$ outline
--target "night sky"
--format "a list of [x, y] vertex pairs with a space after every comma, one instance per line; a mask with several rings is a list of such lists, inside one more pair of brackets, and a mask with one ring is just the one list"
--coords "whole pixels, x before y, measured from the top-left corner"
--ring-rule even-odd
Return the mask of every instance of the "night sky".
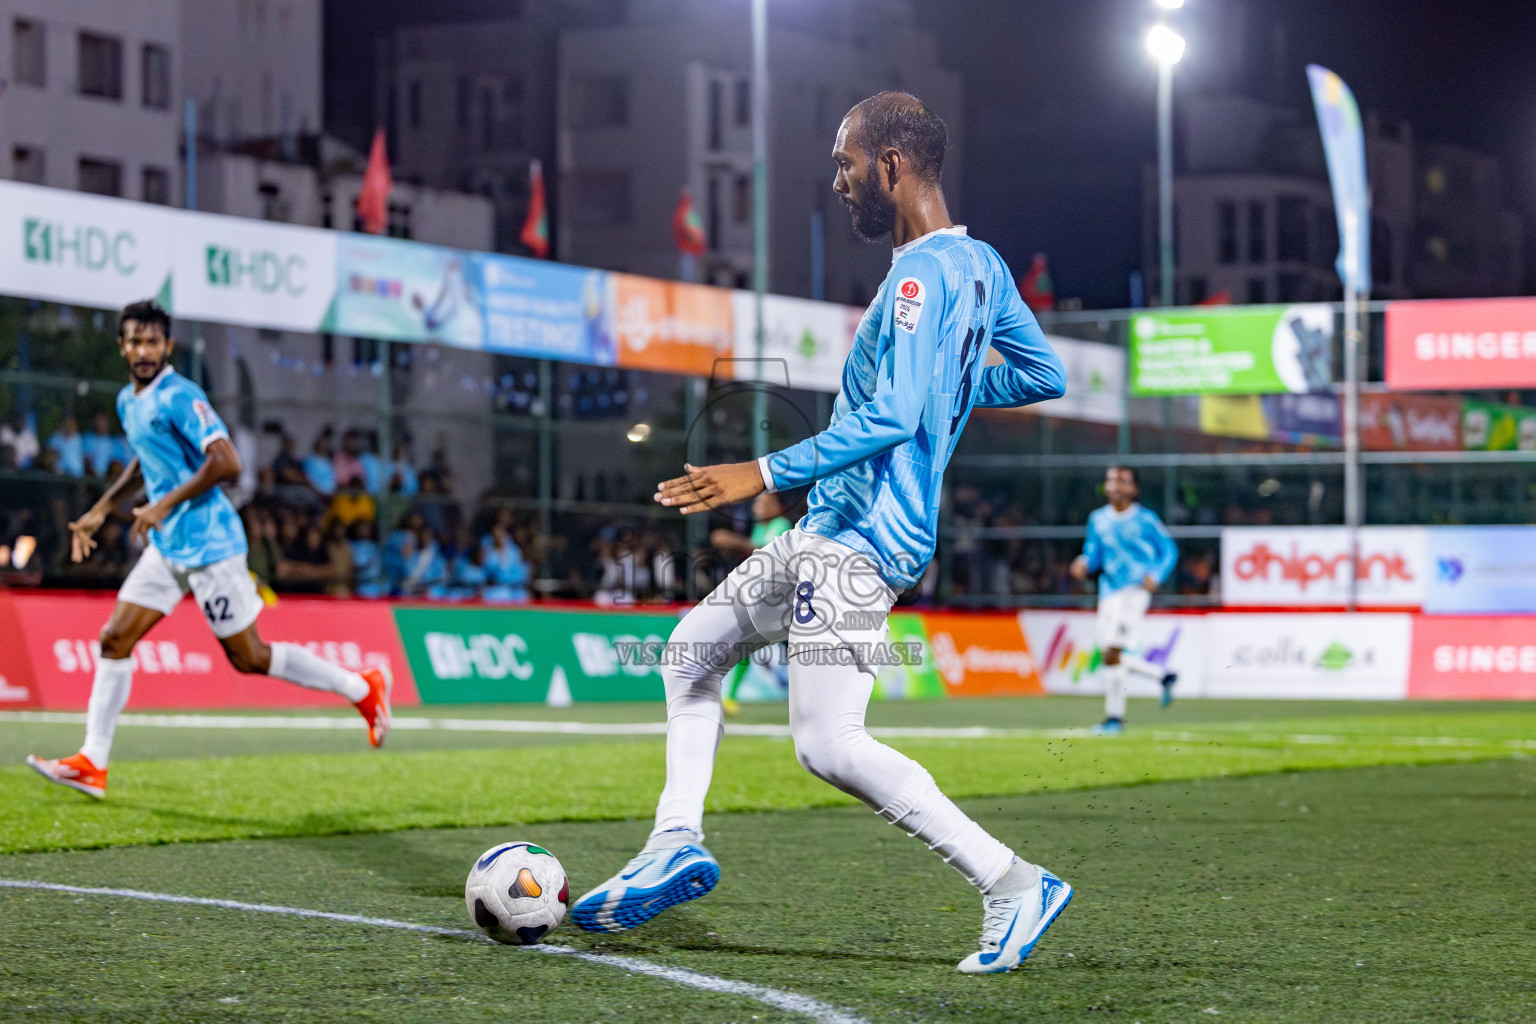
[[[942, 60], [964, 77], [966, 99], [960, 143], [967, 149], [962, 212], [977, 236], [993, 243], [1020, 272], [1036, 250], [1051, 256], [1058, 296], [1080, 296], [1089, 307], [1119, 306], [1127, 302], [1127, 275], [1138, 266], [1141, 227], [1138, 199], [1142, 166], [1155, 157], [1153, 69], [1140, 40], [1155, 11], [1153, 0], [917, 0], [921, 20], [940, 36]], [[1377, 113], [1388, 126], [1407, 119], [1420, 140], [1468, 145], [1501, 156], [1508, 173], [1510, 202], [1531, 217], [1536, 208], [1536, 4], [1457, 0], [1190, 0], [1178, 17], [1191, 51], [1179, 69], [1179, 89], [1237, 90], [1306, 108], [1305, 63], [1324, 63], [1350, 82], [1364, 111]], [[485, 17], [502, 7], [496, 0], [445, 0], [433, 6], [399, 0], [327, 0], [327, 121], [343, 135], [368, 134], [373, 33], [405, 20], [450, 15], [456, 8]], [[1276, 25], [1284, 25], [1284, 47], [1276, 46]], [[770, 0], [773, 5], [827, 0]]]

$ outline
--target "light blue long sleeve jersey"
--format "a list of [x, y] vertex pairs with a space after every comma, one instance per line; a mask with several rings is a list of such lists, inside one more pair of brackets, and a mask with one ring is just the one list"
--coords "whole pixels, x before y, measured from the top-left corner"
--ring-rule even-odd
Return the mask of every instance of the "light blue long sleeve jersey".
[[[135, 394], [132, 384], [124, 387], [118, 395], [117, 410], [131, 450], [138, 459], [148, 500], [158, 501], [196, 474], [205, 460], [208, 447], [216, 440], [230, 440], [228, 431], [201, 388], [168, 366], [146, 387]], [[203, 567], [248, 552], [243, 526], [230, 500], [221, 488], [215, 487], [176, 506], [151, 535], [151, 541], [171, 562], [188, 567]]]
[[[892, 267], [857, 330], [828, 429], [759, 461], [766, 482], [777, 491], [816, 482], [799, 529], [835, 540], [873, 558], [885, 580], [898, 590], [916, 585], [934, 552], [944, 470], [973, 407], [1013, 408], [1064, 394], [1064, 370], [997, 253], [959, 226], [930, 233], [894, 250]], [[989, 345], [1005, 359], [1002, 365], [986, 366]]]
[[1135, 502], [1123, 512], [1118, 512], [1110, 505], [1103, 506], [1090, 514], [1083, 554], [1087, 560], [1090, 573], [1100, 574], [1100, 594], [1108, 593], [1140, 584], [1149, 575], [1161, 585], [1176, 565], [1178, 554], [1177, 545], [1156, 513]]

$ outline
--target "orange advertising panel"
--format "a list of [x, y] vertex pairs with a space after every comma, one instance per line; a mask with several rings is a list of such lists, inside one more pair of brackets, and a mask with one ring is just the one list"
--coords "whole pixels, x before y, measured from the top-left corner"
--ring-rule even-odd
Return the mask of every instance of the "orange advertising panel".
[[944, 612], [924, 613], [922, 617], [928, 632], [932, 658], [944, 683], [947, 695], [954, 697], [1016, 695], [1037, 695], [1044, 692], [1040, 676], [1017, 615], [1003, 614]]
[[1369, 451], [1458, 451], [1462, 449], [1462, 401], [1455, 396], [1419, 395], [1409, 393], [1389, 394], [1362, 394], [1359, 408], [1361, 446]]
[[612, 274], [614, 326], [618, 341], [617, 364], [624, 367], [673, 373], [710, 376], [718, 359], [731, 357], [733, 347], [731, 293], [725, 289], [653, 279], [624, 274]]

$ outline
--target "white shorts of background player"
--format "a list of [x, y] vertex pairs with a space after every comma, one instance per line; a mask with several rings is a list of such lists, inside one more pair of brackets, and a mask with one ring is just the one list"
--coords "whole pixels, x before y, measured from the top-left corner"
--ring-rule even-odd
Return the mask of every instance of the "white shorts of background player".
[[1139, 584], [1100, 594], [1097, 607], [1096, 641], [1100, 650], [1118, 649], [1121, 653], [1118, 665], [1104, 665], [1101, 669], [1105, 682], [1105, 706], [1106, 718], [1123, 720], [1125, 716], [1127, 673], [1137, 675], [1159, 683], [1167, 670], [1150, 662], [1139, 655], [1145, 618], [1150, 606], [1152, 594]]

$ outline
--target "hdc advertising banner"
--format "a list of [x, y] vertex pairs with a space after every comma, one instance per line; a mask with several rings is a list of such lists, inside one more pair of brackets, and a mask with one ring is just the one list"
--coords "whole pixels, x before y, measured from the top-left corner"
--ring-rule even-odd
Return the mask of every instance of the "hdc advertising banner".
[[137, 300], [155, 297], [168, 306], [171, 298], [171, 224], [174, 212], [165, 208], [38, 186], [0, 182], [0, 292], [97, 308], [116, 308]]
[[1385, 317], [1385, 376], [1389, 388], [1405, 390], [1464, 390], [1536, 387], [1536, 299], [1528, 298], [1393, 302], [1387, 305]]
[[1130, 324], [1132, 394], [1140, 396], [1301, 393], [1327, 390], [1333, 382], [1332, 352], [1335, 330], [1333, 308], [1326, 304], [1180, 310], [1135, 315]]
[[[1427, 529], [1427, 552], [1430, 571], [1424, 602], [1424, 611], [1436, 614], [1503, 613], [1536, 613], [1536, 526], [1432, 527]], [[1532, 622], [1531, 636], [1536, 639], [1536, 622]]]
[[[1348, 530], [1342, 527], [1232, 527], [1221, 530], [1221, 587], [1223, 604], [1230, 607], [1342, 607], [1347, 605], [1350, 561]], [[1425, 530], [1421, 527], [1367, 527], [1359, 530], [1358, 601], [1363, 607], [1418, 608], [1424, 604], [1428, 571]]]
[[1206, 653], [1205, 696], [1218, 698], [1401, 700], [1407, 692], [1413, 616], [1406, 614], [1221, 614], [1210, 616], [1204, 636]]
[[313, 333], [329, 329], [337, 283], [337, 232], [207, 214], [182, 213], [175, 219], [176, 231], [171, 235], [174, 314], [191, 319]]
[[[135, 672], [129, 709], [345, 706], [340, 698], [260, 675], [242, 675], [230, 667], [223, 650], [192, 601], [184, 601], [136, 646], [133, 656]], [[98, 633], [111, 614], [116, 599], [110, 593], [97, 596], [30, 594], [10, 598], [25, 653], [30, 658], [37, 706], [52, 710], [83, 710], [87, 705], [99, 651]], [[389, 607], [378, 604], [290, 598], [264, 610], [257, 622], [264, 639], [301, 643], [326, 659], [353, 670], [386, 664], [394, 673], [393, 702], [401, 707], [419, 703]]]

